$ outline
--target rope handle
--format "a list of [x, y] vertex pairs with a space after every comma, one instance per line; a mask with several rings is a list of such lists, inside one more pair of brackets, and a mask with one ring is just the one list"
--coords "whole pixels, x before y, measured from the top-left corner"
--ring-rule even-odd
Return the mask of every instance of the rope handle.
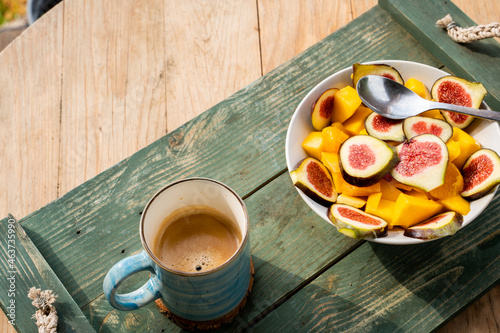
[[436, 24], [438, 26], [446, 29], [448, 34], [455, 42], [460, 43], [468, 43], [479, 40], [487, 38], [500, 37], [500, 23], [491, 23], [487, 25], [481, 25], [465, 28], [460, 27], [453, 21], [451, 16], [448, 13], [445, 17], [437, 21]]
[[39, 333], [56, 333], [57, 331], [58, 318], [56, 309], [53, 304], [57, 297], [51, 290], [46, 290], [42, 291], [40, 288], [31, 287], [28, 294], [28, 297], [33, 300], [32, 305], [37, 309], [33, 317], [36, 321], [36, 325]]

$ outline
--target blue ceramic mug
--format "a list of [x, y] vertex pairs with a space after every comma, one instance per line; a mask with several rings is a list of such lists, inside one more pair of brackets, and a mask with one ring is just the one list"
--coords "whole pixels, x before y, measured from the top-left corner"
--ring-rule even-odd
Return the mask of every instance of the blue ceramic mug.
[[[192, 321], [206, 321], [219, 318], [229, 313], [239, 305], [246, 295], [251, 279], [251, 264], [248, 214], [243, 201], [232, 189], [217, 181], [204, 178], [189, 178], [169, 184], [156, 193], [147, 204], [140, 219], [140, 235], [143, 247], [143, 251], [122, 260], [114, 265], [105, 277], [103, 284], [104, 293], [111, 305], [120, 310], [134, 310], [161, 297], [165, 306], [176, 316]], [[157, 258], [151, 249], [154, 240], [164, 219], [177, 210], [196, 205], [205, 205], [216, 210], [238, 224], [241, 239], [238, 249], [229, 259], [219, 266], [205, 271], [195, 272], [183, 272], [168, 267]], [[117, 288], [128, 277], [140, 271], [151, 271], [150, 279], [140, 288], [127, 294], [117, 294]]]

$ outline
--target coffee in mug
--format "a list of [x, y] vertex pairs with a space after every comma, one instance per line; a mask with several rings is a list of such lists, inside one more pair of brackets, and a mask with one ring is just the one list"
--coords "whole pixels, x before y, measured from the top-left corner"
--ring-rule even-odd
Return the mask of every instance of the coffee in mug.
[[222, 265], [236, 253], [241, 243], [241, 233], [236, 223], [226, 216], [211, 207], [202, 205], [195, 205], [182, 208], [175, 211], [164, 219], [154, 240], [152, 249], [153, 253], [165, 266], [174, 270], [185, 272], [205, 272]]

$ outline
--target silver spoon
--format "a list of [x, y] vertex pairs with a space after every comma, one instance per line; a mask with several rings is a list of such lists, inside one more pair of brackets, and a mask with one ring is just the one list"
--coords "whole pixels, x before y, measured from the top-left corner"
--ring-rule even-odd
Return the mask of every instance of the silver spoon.
[[358, 80], [357, 87], [358, 95], [366, 106], [377, 113], [385, 117], [393, 119], [403, 119], [420, 114], [422, 112], [434, 109], [441, 109], [460, 113], [491, 120], [500, 121], [500, 112], [482, 109], [477, 109], [450, 104], [430, 101], [423, 98], [404, 86], [395, 81], [381, 76], [373, 75], [367, 75]]

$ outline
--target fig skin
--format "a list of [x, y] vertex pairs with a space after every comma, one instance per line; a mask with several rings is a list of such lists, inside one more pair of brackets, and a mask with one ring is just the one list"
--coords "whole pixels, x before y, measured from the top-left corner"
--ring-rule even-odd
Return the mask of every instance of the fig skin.
[[[398, 164], [399, 159], [394, 148], [383, 141], [374, 137], [365, 135], [357, 135], [346, 140], [341, 146], [339, 150], [339, 165], [342, 176], [345, 181], [350, 184], [359, 187], [367, 187], [376, 184]], [[364, 176], [359, 175], [359, 176], [353, 174], [346, 170], [347, 168], [346, 164], [342, 157], [345, 155], [342, 148], [347, 149], [349, 144], [356, 141], [364, 142], [372, 142], [372, 151], [376, 144], [380, 148], [387, 149], [388, 153], [386, 163], [383, 167], [378, 170], [373, 170], [376, 172], [371, 172]], [[374, 154], [379, 158], [381, 154]]]
[[[403, 143], [396, 147], [397, 152], [400, 159], [400, 164], [396, 165], [391, 171], [391, 176], [400, 183], [418, 188], [428, 192], [442, 185], [445, 179], [445, 174], [449, 159], [448, 148], [441, 138], [432, 134], [422, 134], [412, 138], [409, 142]], [[433, 167], [430, 171], [427, 167], [419, 173], [407, 176], [401, 174], [401, 168], [404, 170], [408, 170], [404, 163], [417, 163], [424, 158], [432, 158], [432, 156], [424, 156], [412, 161], [402, 157], [401, 158], [402, 150], [406, 148], [405, 145], [411, 145], [414, 143], [427, 142], [437, 143], [441, 149], [442, 160], [437, 163], [438, 165]]]
[[[357, 239], [372, 238], [379, 238], [387, 236], [387, 222], [381, 218], [371, 214], [369, 214], [360, 209], [352, 207], [348, 205], [335, 203], [327, 210], [327, 217], [336, 228], [340, 232], [349, 237]], [[366, 217], [373, 221], [378, 221], [377, 225], [363, 223], [363, 222], [352, 220], [352, 221], [335, 213], [336, 209], [346, 209], [351, 211], [356, 215]]]
[[[463, 198], [469, 201], [480, 199], [492, 191], [500, 182], [500, 158], [496, 152], [490, 149], [482, 148], [471, 155], [467, 160], [463, 166], [461, 172], [464, 179], [464, 190], [460, 194]], [[468, 184], [471, 180], [470, 177], [474, 178], [477, 176], [475, 170], [469, 170], [471, 162], [482, 155], [487, 155], [493, 169], [492, 174], [478, 184], [475, 189], [467, 189]]]
[[[408, 237], [420, 239], [435, 239], [453, 235], [461, 228], [463, 221], [463, 216], [459, 213], [452, 211], [447, 212], [439, 214], [432, 217], [427, 220], [406, 229], [405, 230], [403, 235]], [[425, 223], [426, 224], [435, 219], [441, 217], [442, 217], [442, 221], [437, 225], [425, 227]]]
[[356, 90], [357, 86], [357, 83], [361, 77], [368, 75], [377, 75], [386, 77], [395, 81], [403, 85], [404, 85], [404, 81], [400, 73], [393, 67], [389, 65], [385, 64], [375, 64], [371, 65], [367, 64], [355, 63], [353, 66], [353, 86]]
[[334, 95], [339, 89], [335, 88], [331, 88], [322, 93], [318, 99], [313, 104], [311, 110], [311, 119], [313, 127], [316, 131], [320, 131], [331, 123], [331, 115], [333, 111], [333, 105]]
[[[297, 164], [297, 166], [294, 170], [290, 172], [290, 176], [294, 185], [310, 198], [321, 205], [325, 206], [329, 206], [336, 201], [338, 194], [336, 190], [331, 176], [327, 168], [318, 160], [312, 157], [307, 157]], [[316, 185], [312, 184], [310, 179], [307, 175], [308, 172], [322, 173], [321, 183]], [[314, 187], [319, 186], [331, 191], [330, 195], [324, 194]], [[311, 163], [314, 165], [312, 170], [308, 168]]]
[[[431, 89], [431, 95], [433, 100], [440, 102], [458, 105], [475, 108], [479, 108], [483, 99], [487, 92], [483, 85], [477, 82], [472, 82], [452, 75], [448, 75], [436, 80]], [[470, 125], [475, 118], [472, 116], [460, 114], [445, 110], [441, 110], [441, 113], [445, 119], [451, 125], [463, 129]], [[440, 89], [446, 86], [446, 84], [459, 85], [468, 96], [459, 96], [459, 93], [455, 94], [444, 92], [442, 97]], [[457, 122], [457, 117], [459, 117], [460, 122]]]

